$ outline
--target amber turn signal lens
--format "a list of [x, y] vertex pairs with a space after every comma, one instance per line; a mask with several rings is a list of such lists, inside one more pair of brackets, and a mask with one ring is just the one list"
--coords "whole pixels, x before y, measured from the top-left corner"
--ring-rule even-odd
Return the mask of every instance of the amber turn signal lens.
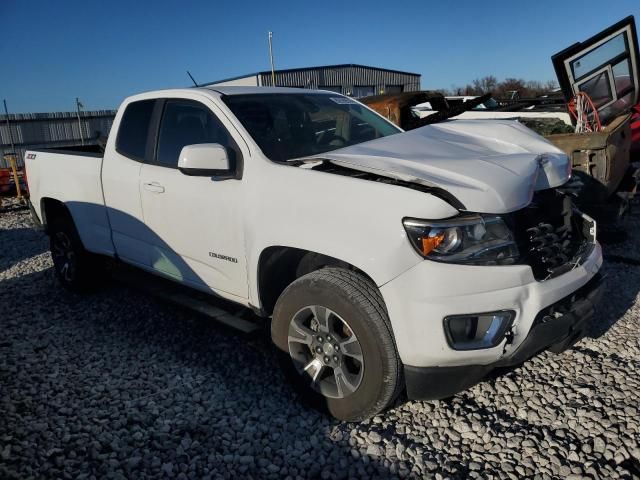
[[422, 237], [422, 252], [425, 257], [438, 246], [444, 240], [445, 236], [444, 231], [431, 237]]

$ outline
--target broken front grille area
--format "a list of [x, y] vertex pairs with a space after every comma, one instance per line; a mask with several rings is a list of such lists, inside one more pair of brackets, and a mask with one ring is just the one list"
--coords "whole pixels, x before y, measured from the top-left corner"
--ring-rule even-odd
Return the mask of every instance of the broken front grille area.
[[511, 215], [512, 227], [521, 256], [520, 264], [528, 264], [532, 269], [535, 278], [540, 281], [555, 277], [567, 272], [579, 265], [585, 257], [591, 250], [593, 243], [590, 239], [590, 230], [591, 226], [575, 208], [569, 196], [555, 189], [536, 192], [529, 206]]

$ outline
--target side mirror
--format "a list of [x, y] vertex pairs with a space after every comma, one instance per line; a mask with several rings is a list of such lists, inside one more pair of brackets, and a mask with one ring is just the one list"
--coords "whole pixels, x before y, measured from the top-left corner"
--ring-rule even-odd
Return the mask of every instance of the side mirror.
[[210, 177], [219, 176], [231, 178], [235, 175], [231, 168], [231, 163], [226, 148], [219, 144], [215, 143], [200, 144], [188, 145], [182, 148], [179, 157], [178, 168], [183, 174], [191, 176], [206, 176]]

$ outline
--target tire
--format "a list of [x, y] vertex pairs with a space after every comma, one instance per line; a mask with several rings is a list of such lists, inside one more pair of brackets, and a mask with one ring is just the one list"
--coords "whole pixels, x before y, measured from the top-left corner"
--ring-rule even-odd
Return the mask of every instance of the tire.
[[361, 421], [377, 414], [394, 401], [402, 387], [402, 369], [385, 306], [378, 289], [372, 282], [355, 272], [340, 268], [325, 268], [300, 277], [285, 289], [276, 303], [271, 327], [272, 339], [279, 350], [285, 375], [306, 403], [344, 421]]
[[72, 220], [69, 215], [60, 215], [51, 220], [48, 230], [51, 254], [53, 262], [55, 274], [59, 282], [68, 290], [80, 293], [85, 293], [93, 290], [102, 282], [104, 275], [104, 262], [102, 258], [85, 250]]

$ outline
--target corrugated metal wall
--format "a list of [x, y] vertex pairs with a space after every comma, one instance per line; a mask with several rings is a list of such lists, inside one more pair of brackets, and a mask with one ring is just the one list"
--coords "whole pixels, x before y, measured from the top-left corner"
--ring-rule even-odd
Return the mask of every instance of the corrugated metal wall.
[[[342, 86], [342, 93], [347, 95], [354, 94], [354, 87], [373, 86], [375, 94], [385, 91], [386, 86], [402, 86], [404, 91], [420, 91], [420, 75], [375, 68], [358, 66], [345, 66], [343, 67], [325, 67], [276, 71], [275, 74], [277, 86], [306, 88], [315, 89], [332, 86]], [[271, 72], [260, 72], [262, 86], [272, 86]]]
[[77, 145], [81, 144], [80, 128], [82, 128], [82, 134], [85, 144], [95, 144], [99, 135], [108, 135], [116, 112], [111, 110], [81, 112], [80, 126], [75, 112], [38, 113], [28, 114], [9, 114], [9, 126], [7, 126], [7, 115], [0, 115], [0, 167], [7, 167], [6, 163], [3, 159], [3, 154], [11, 152], [11, 137], [18, 157], [18, 163], [22, 165], [25, 151], [31, 148], [52, 148]]

